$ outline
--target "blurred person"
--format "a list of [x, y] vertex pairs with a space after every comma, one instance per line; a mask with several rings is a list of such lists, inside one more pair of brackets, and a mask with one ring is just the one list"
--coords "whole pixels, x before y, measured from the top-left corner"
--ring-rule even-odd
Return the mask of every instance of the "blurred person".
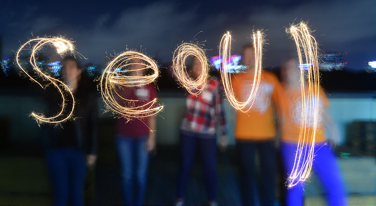
[[[203, 91], [197, 96], [190, 94], [186, 95], [186, 104], [180, 132], [181, 165], [178, 177], [177, 196], [176, 205], [184, 205], [184, 195], [191, 170], [193, 165], [196, 148], [198, 146], [201, 161], [204, 172], [205, 180], [205, 184], [207, 191], [208, 201], [209, 205], [217, 205], [216, 200], [217, 179], [216, 172], [217, 130], [220, 130], [220, 146], [222, 151], [226, 148], [228, 141], [226, 133], [226, 121], [223, 106], [223, 94], [221, 84], [217, 78], [212, 77], [208, 79]], [[192, 61], [192, 70], [191, 75], [192, 79], [196, 79], [202, 72], [202, 66], [200, 61], [195, 57]]]
[[[126, 205], [143, 205], [143, 202], [146, 185], [147, 173], [149, 161], [149, 153], [155, 149], [156, 143], [155, 131], [156, 127], [156, 115], [151, 116], [138, 119], [132, 119], [128, 120], [122, 117], [117, 120], [116, 138], [115, 142], [120, 162], [122, 180], [123, 194], [123, 203]], [[148, 85], [129, 87], [122, 87], [117, 91], [121, 97], [132, 101], [121, 101], [119, 102], [122, 106], [137, 107], [141, 106], [157, 97], [157, 92], [153, 84], [148, 84]], [[132, 59], [132, 69], [141, 69], [136, 71], [132, 71], [130, 75], [135, 75], [139, 76], [144, 75], [143, 65], [141, 59]]]
[[[236, 146], [239, 159], [240, 169], [240, 181], [242, 201], [242, 205], [256, 205], [258, 198], [260, 205], [274, 205], [275, 201], [276, 179], [276, 155], [275, 140], [277, 133], [276, 114], [275, 109], [279, 107], [279, 100], [278, 96], [282, 93], [281, 85], [275, 75], [266, 71], [262, 71], [260, 83], [254, 103], [248, 112], [236, 111], [236, 119], [235, 130]], [[254, 55], [254, 47], [252, 42], [243, 46], [241, 59], [248, 68], [244, 73], [237, 74], [232, 77], [232, 84], [236, 98], [241, 101], [245, 101], [249, 96], [252, 88], [255, 71], [254, 64], [255, 60]], [[260, 166], [259, 171], [259, 175], [256, 179], [256, 151], [258, 154], [258, 162]]]
[[[63, 80], [69, 87], [75, 98], [76, 104], [73, 114], [73, 118], [58, 125], [43, 125], [45, 133], [46, 159], [48, 171], [52, 180], [53, 192], [53, 204], [57, 206], [64, 205], [68, 205], [68, 200], [70, 200], [70, 204], [77, 206], [84, 205], [83, 191], [87, 168], [93, 167], [96, 161], [97, 143], [98, 110], [96, 94], [95, 90], [91, 88], [85, 78], [82, 77], [82, 68], [80, 62], [74, 56], [68, 56], [63, 59], [62, 76]], [[53, 115], [61, 109], [59, 105], [61, 101], [60, 93], [55, 90], [51, 91], [52, 87], [48, 87], [47, 92], [47, 97], [49, 109], [48, 113]]]
[[[327, 108], [329, 104], [324, 91], [320, 86], [319, 93], [319, 110], [318, 127], [316, 135], [314, 148], [315, 154], [313, 164], [313, 170], [321, 183], [327, 196], [327, 205], [347, 205], [346, 201], [346, 197], [343, 184], [340, 176], [340, 172], [333, 152], [329, 146], [339, 144], [340, 135], [337, 126], [333, 121]], [[282, 143], [281, 148], [287, 175], [291, 174], [293, 167], [299, 138], [299, 134], [301, 125], [301, 92], [300, 71], [298, 61], [294, 59], [289, 59], [282, 69], [282, 76], [284, 92], [285, 96], [282, 97], [282, 132], [281, 137]], [[302, 182], [287, 190], [287, 198], [286, 196], [287, 205], [295, 206], [304, 205], [304, 183]], [[308, 108], [308, 134], [312, 131], [313, 123], [313, 109]], [[326, 124], [330, 128], [331, 135], [330, 145], [325, 135], [324, 127]], [[310, 146], [310, 142], [302, 142], [306, 147]], [[308, 87], [307, 82], [305, 88]], [[314, 95], [312, 93], [307, 95]]]

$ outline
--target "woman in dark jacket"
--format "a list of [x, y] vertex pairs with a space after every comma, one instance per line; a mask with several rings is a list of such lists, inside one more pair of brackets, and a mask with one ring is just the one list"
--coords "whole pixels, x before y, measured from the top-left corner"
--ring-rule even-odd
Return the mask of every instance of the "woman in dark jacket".
[[[78, 60], [75, 57], [69, 56], [63, 59], [62, 76], [64, 81], [69, 87], [75, 98], [76, 103], [73, 114], [73, 118], [58, 125], [45, 125], [46, 133], [45, 138], [47, 167], [53, 184], [54, 205], [67, 205], [70, 198], [70, 204], [77, 206], [84, 204], [83, 195], [83, 189], [87, 168], [94, 165], [96, 160], [97, 132], [98, 110], [96, 94], [94, 89], [90, 89], [84, 78], [81, 78], [82, 69]], [[48, 91], [46, 91], [49, 110], [48, 114], [53, 115], [60, 111], [62, 99], [59, 93], [50, 86]], [[72, 104], [73, 101], [68, 101], [68, 104]]]

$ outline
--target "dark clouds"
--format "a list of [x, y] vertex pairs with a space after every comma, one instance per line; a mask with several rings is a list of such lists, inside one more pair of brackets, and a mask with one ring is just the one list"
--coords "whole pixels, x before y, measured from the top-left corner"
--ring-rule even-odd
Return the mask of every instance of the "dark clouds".
[[305, 20], [309, 22], [314, 30], [317, 30], [317, 36], [326, 35], [325, 40], [332, 42], [333, 41], [347, 41], [364, 37], [375, 35], [375, 29], [369, 29], [373, 28], [376, 21], [375, 16], [376, 18], [375, 10], [376, 2], [372, 0], [350, 1], [345, 2], [341, 0], [337, 0], [335, 1], [330, 1], [322, 3], [311, 2], [292, 9], [283, 10], [279, 10], [275, 8], [266, 8], [258, 11], [250, 15], [250, 20], [267, 28], [278, 28], [283, 25], [287, 26], [294, 21]]
[[[307, 21], [313, 31], [313, 33], [320, 45], [322, 51], [348, 52], [346, 57], [350, 66], [354, 66], [358, 65], [369, 58], [375, 58], [376, 44], [376, 11], [376, 1], [372, 0], [352, 1], [347, 1], [335, 0], [337, 1], [318, 2], [312, 2], [301, 5], [292, 9], [283, 10], [279, 10], [275, 8], [266, 8], [250, 15], [250, 21], [267, 29], [266, 35], [270, 42], [269, 49], [277, 51], [287, 47], [292, 42], [287, 40], [288, 35], [284, 34], [284, 28], [293, 22], [297, 23], [301, 20]], [[351, 57], [360, 53], [369, 53], [369, 57], [364, 56], [364, 60], [360, 59], [357, 60]], [[361, 46], [359, 44], [367, 44]]]
[[58, 5], [52, 10], [45, 10], [53, 5], [35, 5], [23, 8], [12, 9], [12, 5], [8, 4], [3, 7], [0, 22], [5, 24], [2, 34], [4, 40], [3, 47], [3, 54], [7, 55], [18, 48], [20, 44], [30, 38], [32, 33], [36, 36], [64, 35], [76, 41], [78, 51], [95, 63], [102, 63], [106, 55], [122, 52], [126, 49], [141, 49], [151, 56], [158, 55], [163, 63], [171, 60], [173, 51], [180, 42], [194, 40], [204, 43], [209, 56], [218, 54], [217, 48], [222, 34], [228, 30], [232, 32], [234, 40], [233, 49], [234, 53], [239, 53], [241, 45], [250, 40], [250, 36], [253, 29], [264, 29], [268, 43], [265, 47], [265, 66], [271, 66], [278, 65], [283, 55], [291, 48], [293, 43], [284, 30], [293, 22], [297, 23], [301, 20], [308, 21], [323, 51], [333, 51], [348, 52], [347, 57], [350, 65], [354, 67], [361, 67], [359, 63], [375, 57], [376, 42], [375, 37], [376, 6], [374, 0], [350, 1], [339, 0], [317, 1], [295, 4], [296, 1], [287, 0], [283, 2], [269, 0], [275, 4], [256, 4], [243, 2], [230, 4], [226, 9], [226, 4], [204, 3], [195, 4], [191, 2], [179, 3], [165, 1], [149, 3], [118, 6], [109, 4], [91, 5], [74, 10], [68, 10], [69, 7], [61, 7], [60, 11]]
[[[127, 47], [130, 49], [138, 49], [142, 46], [149, 55], [157, 55], [165, 61], [169, 61], [176, 46], [183, 41], [189, 41], [194, 40], [197, 34], [197, 41], [204, 41], [213, 30], [217, 31], [220, 26], [226, 23], [226, 15], [222, 14], [216, 14], [203, 20], [200, 20], [195, 9], [184, 11], [186, 12], [178, 12], [175, 4], [167, 3], [156, 3], [140, 8], [135, 8], [124, 10], [115, 21], [111, 21], [111, 14], [105, 14], [98, 17], [94, 26], [95, 30], [91, 31], [83, 31], [78, 39], [82, 39], [85, 44], [94, 46], [97, 51], [119, 52], [123, 50]], [[89, 52], [92, 48], [82, 48], [83, 53]], [[204, 31], [206, 34], [198, 34], [200, 31]], [[206, 35], [205, 39], [201, 37]]]

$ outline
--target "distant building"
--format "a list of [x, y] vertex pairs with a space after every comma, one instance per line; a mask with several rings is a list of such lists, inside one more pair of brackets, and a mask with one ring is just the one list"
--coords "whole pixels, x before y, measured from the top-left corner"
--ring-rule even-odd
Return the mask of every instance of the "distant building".
[[342, 69], [347, 63], [348, 62], [344, 62], [343, 59], [344, 53], [336, 52], [327, 52], [319, 57], [319, 66], [320, 70], [327, 71], [338, 70], [342, 70]]

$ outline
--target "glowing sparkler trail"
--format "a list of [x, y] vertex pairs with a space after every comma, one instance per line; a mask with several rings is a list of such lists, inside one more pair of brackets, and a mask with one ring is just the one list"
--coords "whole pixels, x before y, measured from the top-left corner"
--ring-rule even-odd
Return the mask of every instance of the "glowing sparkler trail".
[[[306, 75], [304, 70], [300, 69], [301, 95], [302, 108], [301, 119], [302, 123], [300, 127], [299, 140], [297, 150], [295, 157], [293, 169], [288, 178], [288, 187], [292, 187], [306, 180], [310, 174], [314, 157], [314, 152], [315, 139], [318, 126], [319, 112], [319, 70], [317, 53], [318, 49], [316, 40], [310, 33], [310, 31], [306, 24], [302, 22], [298, 25], [293, 25], [286, 32], [290, 33], [295, 41], [298, 53], [299, 64], [308, 63], [313, 65], [308, 69], [308, 73]], [[313, 111], [313, 126], [311, 130], [308, 130], [309, 124], [309, 110]], [[304, 144], [304, 142], [309, 142], [309, 144]]]
[[254, 47], [255, 59], [254, 72], [253, 83], [251, 91], [248, 98], [243, 102], [236, 99], [232, 86], [231, 77], [229, 70], [229, 59], [231, 56], [231, 35], [229, 31], [222, 37], [219, 48], [219, 56], [222, 57], [221, 76], [224, 90], [227, 97], [230, 103], [234, 108], [243, 112], [246, 112], [250, 110], [255, 100], [256, 96], [259, 86], [261, 77], [262, 65], [262, 60], [263, 38], [263, 34], [260, 30], [255, 33], [253, 33], [252, 38]]
[[[205, 53], [203, 49], [196, 45], [191, 43], [183, 43], [174, 51], [173, 58], [173, 64], [172, 68], [174, 73], [182, 86], [185, 87], [190, 94], [197, 95], [201, 93], [205, 86], [208, 78], [208, 74], [209, 68], [207, 62], [208, 62]], [[193, 56], [197, 58], [200, 62], [202, 67], [202, 72], [196, 80], [192, 80], [186, 70], [186, 61], [189, 56]]]
[[[133, 51], [125, 51], [112, 60], [105, 69], [101, 77], [100, 84], [101, 93], [103, 100], [107, 107], [109, 109], [113, 112], [120, 115], [128, 120], [136, 118], [141, 118], [151, 116], [156, 114], [162, 110], [163, 106], [154, 107], [157, 101], [157, 98], [141, 106], [128, 107], [120, 105], [118, 101], [125, 101], [131, 103], [137, 101], [124, 98], [117, 91], [123, 87], [132, 87], [146, 85], [153, 82], [159, 75], [158, 67], [154, 60], [139, 52]], [[138, 73], [152, 69], [154, 74], [141, 76], [139, 75], [128, 75], [134, 73]]]
[[[33, 69], [42, 79], [50, 82], [57, 89], [61, 96], [62, 100], [61, 109], [59, 113], [54, 116], [50, 117], [46, 117], [42, 114], [37, 114], [33, 112], [31, 114], [36, 120], [39, 123], [60, 123], [66, 121], [71, 118], [75, 107], [75, 100], [73, 95], [68, 86], [61, 81], [43, 73], [38, 66], [36, 54], [41, 50], [41, 48], [47, 45], [51, 45], [54, 46], [59, 54], [62, 54], [69, 51], [73, 53], [74, 49], [73, 44], [69, 41], [63, 38], [36, 38], [28, 41], [20, 47], [16, 54], [16, 63], [19, 68], [33, 81], [40, 85], [44, 89], [48, 86], [44, 86], [30, 75], [22, 66], [19, 59], [22, 51], [26, 49], [28, 45], [34, 44], [31, 50], [31, 54], [29, 62]], [[67, 102], [71, 101], [69, 108]], [[64, 111], [69, 111], [65, 114], [62, 114], [66, 112]]]

